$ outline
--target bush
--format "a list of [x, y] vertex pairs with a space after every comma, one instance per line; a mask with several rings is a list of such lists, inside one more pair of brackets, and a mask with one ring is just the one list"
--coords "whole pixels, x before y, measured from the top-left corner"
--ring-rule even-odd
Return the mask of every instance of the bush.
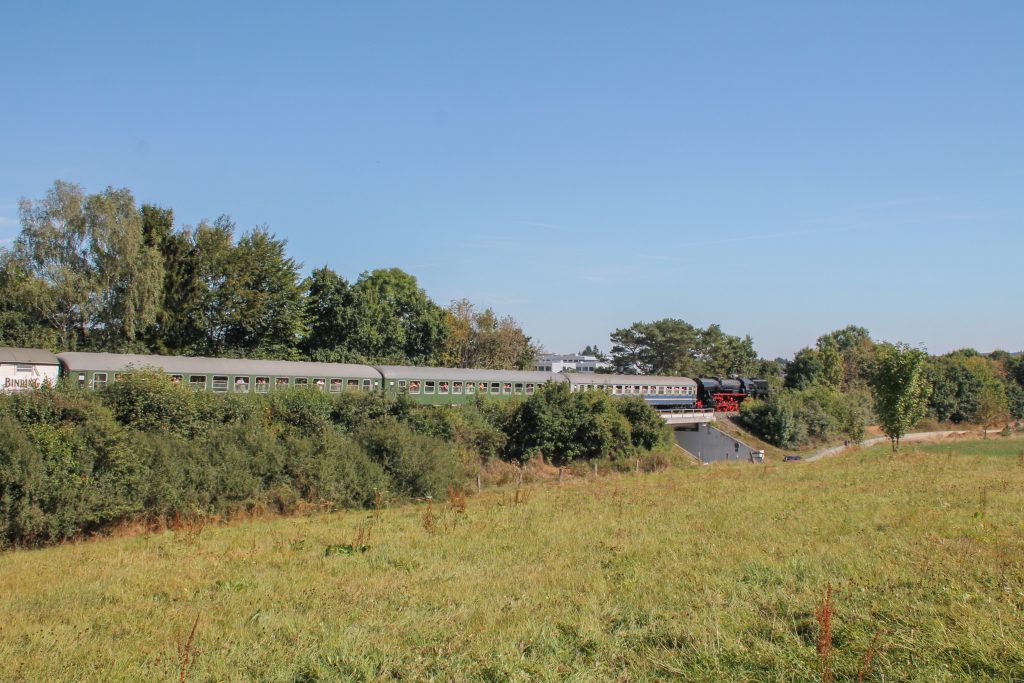
[[145, 431], [162, 431], [186, 434], [191, 428], [195, 413], [195, 392], [185, 387], [174, 384], [169, 376], [163, 373], [150, 370], [139, 370], [122, 374], [118, 380], [105, 387], [100, 394], [104, 403], [122, 425]]
[[386, 490], [389, 486], [388, 477], [381, 465], [372, 461], [364, 450], [353, 440], [331, 430], [317, 439], [303, 438], [290, 438], [285, 441], [286, 469], [296, 493], [301, 499], [313, 502], [330, 502], [339, 507], [364, 507], [373, 503], [376, 492]]
[[462, 478], [461, 466], [458, 458], [450, 444], [432, 437], [414, 433], [409, 427], [390, 418], [364, 426], [356, 435], [357, 440], [371, 460], [379, 464], [389, 476], [391, 491], [399, 496], [416, 497], [432, 496], [437, 498], [450, 487], [459, 484]]
[[486, 462], [499, 457], [506, 447], [508, 439], [504, 431], [493, 424], [488, 413], [481, 409], [478, 403], [463, 405], [460, 409], [450, 412], [449, 419], [455, 443], [469, 456], [477, 458]]
[[314, 387], [298, 387], [273, 391], [265, 397], [259, 397], [267, 402], [269, 407], [268, 418], [271, 423], [291, 428], [305, 435], [321, 435], [331, 426], [334, 403], [331, 396]]
[[634, 418], [640, 429], [637, 439], [639, 443], [658, 442], [665, 427], [651, 421], [651, 414], [660, 423], [660, 418], [649, 407], [626, 403], [601, 392], [571, 392], [566, 384], [549, 383], [516, 407], [508, 428], [508, 456], [523, 462], [542, 452], [552, 464], [561, 466], [579, 459], [610, 457], [629, 451], [634, 447], [633, 422], [629, 417]]
[[[50, 420], [20, 424], [9, 416], [0, 417], [0, 512], [3, 528], [2, 545], [38, 545], [57, 542], [109, 526], [138, 514], [142, 508], [144, 473], [136, 450], [129, 447], [125, 434], [103, 409], [77, 410], [86, 407], [76, 402], [71, 411], [59, 407], [59, 392], [46, 396], [34, 391], [39, 411], [32, 411], [36, 417], [49, 412]], [[48, 410], [44, 404], [52, 400]]]
[[369, 423], [389, 416], [404, 417], [418, 406], [404, 394], [393, 400], [381, 392], [361, 392], [345, 392], [334, 396], [331, 417], [332, 422], [345, 433], [353, 433]]
[[653, 407], [640, 398], [631, 396], [623, 397], [615, 403], [617, 409], [630, 423], [632, 444], [636, 447], [646, 450], [650, 450], [658, 446], [668, 443], [670, 430], [665, 422]]
[[781, 448], [792, 448], [799, 447], [844, 436], [856, 441], [863, 438], [865, 427], [870, 416], [870, 396], [863, 390], [840, 391], [834, 388], [820, 384], [815, 384], [799, 390], [784, 390], [771, 394], [768, 399], [761, 401], [747, 399], [741, 404], [740, 419], [743, 426], [766, 441]]

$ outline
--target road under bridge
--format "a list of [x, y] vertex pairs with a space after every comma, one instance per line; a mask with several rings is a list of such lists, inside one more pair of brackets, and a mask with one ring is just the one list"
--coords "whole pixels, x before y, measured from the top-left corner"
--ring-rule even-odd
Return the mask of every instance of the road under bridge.
[[701, 424], [695, 429], [677, 429], [674, 433], [674, 439], [677, 445], [701, 463], [721, 462], [728, 461], [763, 462], [763, 452], [708, 424]]

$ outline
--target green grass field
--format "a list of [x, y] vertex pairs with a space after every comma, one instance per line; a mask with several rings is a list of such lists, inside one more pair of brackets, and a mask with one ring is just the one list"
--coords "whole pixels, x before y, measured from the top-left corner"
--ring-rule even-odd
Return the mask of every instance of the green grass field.
[[[622, 474], [493, 490], [471, 497], [461, 513], [447, 503], [256, 521], [102, 540], [0, 555], [0, 678], [7, 680], [179, 681], [183, 673], [187, 681], [448, 680], [731, 680], [868, 681], [1024, 680], [1024, 439], [909, 446], [894, 458], [882, 447], [810, 463], [692, 467], [649, 474]], [[826, 663], [819, 655], [821, 603], [832, 586], [831, 647]]]

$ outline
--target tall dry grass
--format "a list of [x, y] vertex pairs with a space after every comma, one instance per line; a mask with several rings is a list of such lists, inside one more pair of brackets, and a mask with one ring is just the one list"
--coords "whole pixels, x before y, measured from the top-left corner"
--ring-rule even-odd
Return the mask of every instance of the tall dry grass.
[[[199, 533], [171, 531], [0, 554], [0, 680], [181, 680], [256, 681], [374, 680], [617, 680], [772, 681], [821, 680], [827, 670], [834, 680], [1010, 681], [1024, 673], [1024, 469], [1018, 464], [1019, 441], [992, 440], [913, 447], [891, 459], [884, 446], [814, 463], [719, 466], [591, 476], [487, 490], [459, 505], [432, 503], [354, 512], [310, 512], [304, 516], [205, 526]], [[182, 646], [186, 626], [193, 626], [190, 646]], [[429, 509], [434, 530], [423, 523]]]

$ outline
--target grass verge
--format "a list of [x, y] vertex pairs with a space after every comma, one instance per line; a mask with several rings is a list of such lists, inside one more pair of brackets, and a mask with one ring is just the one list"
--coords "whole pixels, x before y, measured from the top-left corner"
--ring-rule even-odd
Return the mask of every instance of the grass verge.
[[7, 680], [188, 680], [253, 681], [381, 680], [867, 680], [1010, 680], [1024, 676], [1024, 449], [1019, 440], [909, 446], [894, 458], [884, 446], [814, 463], [735, 465], [585, 477], [496, 490], [457, 500], [373, 511], [332, 513], [96, 541], [0, 556], [0, 678]]

